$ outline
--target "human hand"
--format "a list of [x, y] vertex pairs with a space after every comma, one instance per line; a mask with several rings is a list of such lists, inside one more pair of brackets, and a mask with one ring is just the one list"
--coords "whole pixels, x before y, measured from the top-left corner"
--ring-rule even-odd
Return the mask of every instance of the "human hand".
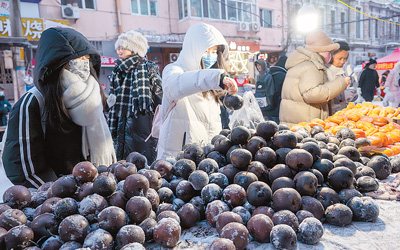
[[236, 82], [234, 81], [235, 80], [229, 77], [225, 77], [223, 80], [223, 84], [225, 85], [225, 89], [227, 90], [230, 95], [232, 95], [236, 94], [238, 90]]
[[351, 82], [351, 78], [349, 77], [345, 77], [345, 80], [347, 84], [347, 86], [349, 86]]

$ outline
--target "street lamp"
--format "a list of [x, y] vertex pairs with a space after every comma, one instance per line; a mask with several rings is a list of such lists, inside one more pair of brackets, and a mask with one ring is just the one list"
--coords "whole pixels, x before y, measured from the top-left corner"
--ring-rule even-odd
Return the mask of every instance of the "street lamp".
[[314, 7], [311, 3], [305, 3], [302, 7], [298, 12], [296, 20], [297, 28], [297, 30], [301, 33], [308, 33], [314, 30], [318, 27], [318, 15]]

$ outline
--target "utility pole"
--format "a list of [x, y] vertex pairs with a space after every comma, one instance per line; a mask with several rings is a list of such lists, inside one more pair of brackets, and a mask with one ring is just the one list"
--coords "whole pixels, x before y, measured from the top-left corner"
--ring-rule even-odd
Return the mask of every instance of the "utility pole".
[[[13, 56], [13, 74], [14, 96], [15, 103], [26, 91], [24, 80], [25, 72], [24, 55], [24, 51], [23, 47], [17, 47], [13, 45], [11, 48]], [[14, 38], [22, 38], [22, 27], [20, 5], [20, 0], [9, 0], [10, 16], [11, 36]]]

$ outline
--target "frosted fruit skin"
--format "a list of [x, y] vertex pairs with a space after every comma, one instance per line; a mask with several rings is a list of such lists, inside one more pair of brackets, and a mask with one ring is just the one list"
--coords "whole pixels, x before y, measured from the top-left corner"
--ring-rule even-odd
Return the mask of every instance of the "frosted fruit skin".
[[181, 233], [181, 228], [178, 222], [175, 220], [171, 218], [165, 218], [161, 220], [160, 220], [157, 225], [154, 229], [153, 234], [154, 240], [160, 245], [164, 247], [172, 248], [173, 247], [178, 243]]
[[316, 244], [320, 239], [323, 235], [324, 231], [322, 223], [317, 219], [315, 218], [307, 218], [303, 220], [303, 221], [300, 225], [298, 231], [298, 237], [300, 241], [306, 244]]

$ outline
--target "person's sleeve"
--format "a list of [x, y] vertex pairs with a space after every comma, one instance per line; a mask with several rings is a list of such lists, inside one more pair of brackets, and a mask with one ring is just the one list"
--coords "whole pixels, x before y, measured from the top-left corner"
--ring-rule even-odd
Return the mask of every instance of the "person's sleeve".
[[375, 70], [376, 78], [377, 79], [375, 83], [375, 87], [378, 87], [376, 88], [380, 87], [379, 78], [379, 76], [377, 72]]
[[363, 85], [365, 81], [365, 70], [363, 70], [360, 76], [359, 82], [359, 86], [357, 86], [361, 88]]
[[[307, 72], [309, 73], [302, 74], [299, 85], [300, 92], [305, 102], [310, 104], [315, 103], [325, 103], [332, 99], [338, 95], [347, 88], [347, 84], [344, 77], [339, 77], [332, 81], [326, 82], [317, 82], [324, 79], [316, 79], [316, 75], [311, 72]], [[317, 71], [317, 69], [314, 70]]]
[[386, 87], [390, 87], [390, 85], [394, 79], [394, 74], [392, 70], [387, 77], [386, 81], [384, 86]]
[[39, 105], [32, 93], [27, 93], [22, 97], [11, 111], [7, 131], [6, 139], [2, 159], [7, 176], [13, 184], [37, 188], [44, 183], [48, 181], [55, 181], [57, 177], [52, 169], [46, 166], [44, 155], [44, 135], [41, 124], [41, 117]]
[[164, 96], [166, 94], [173, 100], [178, 100], [193, 94], [210, 90], [221, 90], [220, 83], [221, 74], [225, 71], [224, 70], [218, 69], [205, 69], [193, 71], [184, 72], [181, 67], [175, 65], [171, 65], [163, 71], [163, 78], [162, 83]]

